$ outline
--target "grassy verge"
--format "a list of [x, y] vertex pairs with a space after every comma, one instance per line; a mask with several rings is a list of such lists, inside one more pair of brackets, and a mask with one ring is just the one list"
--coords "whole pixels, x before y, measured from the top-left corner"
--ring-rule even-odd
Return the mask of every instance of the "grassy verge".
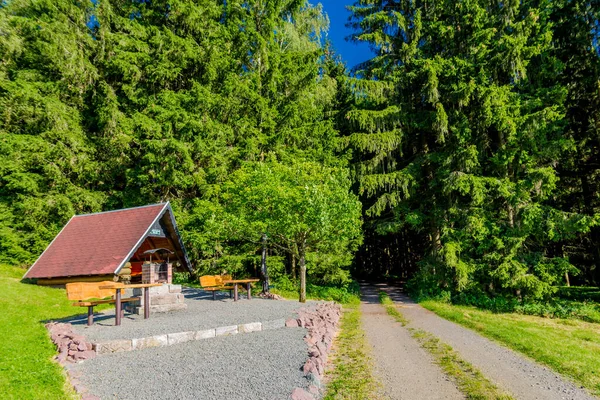
[[372, 373], [372, 364], [368, 354], [368, 349], [364, 333], [361, 327], [359, 304], [353, 304], [345, 311], [341, 321], [340, 333], [337, 338], [335, 351], [332, 361], [332, 369], [326, 373], [327, 385], [327, 390], [324, 400], [348, 399], [359, 400], [363, 399], [369, 400], [378, 398], [377, 393], [379, 385]]
[[[454, 379], [460, 391], [464, 393], [468, 399], [511, 399], [511, 397], [503, 392], [483, 375], [479, 370], [464, 360], [448, 345], [442, 342], [435, 336], [422, 330], [408, 327], [408, 329], [411, 334], [420, 344], [425, 349], [433, 356], [436, 362], [446, 374]], [[388, 314], [405, 326], [408, 322], [386, 293], [380, 291], [379, 295], [380, 301], [384, 306]]]
[[[355, 282], [353, 282], [345, 286], [325, 286], [309, 284], [307, 286], [307, 298], [315, 300], [335, 301], [344, 304], [359, 304], [360, 300], [359, 285]], [[279, 282], [275, 284], [271, 291], [285, 298], [292, 299], [299, 299], [299, 283], [287, 281], [288, 282]]]
[[496, 340], [550, 367], [556, 371], [571, 378], [589, 390], [595, 395], [600, 395], [600, 372], [598, 367], [600, 363], [600, 324], [589, 323], [573, 319], [551, 319], [525, 315], [513, 314], [496, 314], [471, 307], [458, 306], [432, 301], [425, 301], [420, 304], [428, 309], [445, 318], [477, 331], [483, 335]]
[[392, 316], [396, 321], [401, 323], [403, 327], [406, 326], [408, 322], [404, 316], [398, 310], [395, 306], [394, 303], [389, 296], [385, 292], [381, 291], [379, 293], [379, 300], [384, 306], [388, 315]]
[[63, 290], [55, 289], [20, 283], [21, 278], [25, 270], [0, 264], [0, 336], [4, 340], [0, 349], [0, 397], [4, 399], [55, 399], [78, 398], [66, 382], [62, 368], [51, 360], [56, 353], [54, 346], [51, 342], [43, 323], [44, 320], [61, 318], [81, 313], [79, 308], [71, 306]]
[[[355, 295], [345, 295], [344, 297], [340, 298], [336, 296], [327, 295], [327, 293], [311, 292], [307, 292], [307, 299], [312, 300], [335, 301], [339, 303], [351, 305], [356, 305], [360, 303], [360, 297]], [[273, 293], [283, 297], [283, 298], [297, 301], [299, 299], [299, 295], [297, 291], [290, 291], [274, 288], [269, 290]]]

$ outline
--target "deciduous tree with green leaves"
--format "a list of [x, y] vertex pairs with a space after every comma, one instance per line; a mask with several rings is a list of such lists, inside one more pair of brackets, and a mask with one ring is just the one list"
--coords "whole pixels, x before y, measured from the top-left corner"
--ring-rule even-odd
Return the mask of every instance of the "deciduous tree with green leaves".
[[350, 190], [351, 181], [346, 170], [326, 167], [314, 162], [300, 162], [288, 165], [277, 162], [247, 163], [232, 175], [229, 181], [223, 184], [222, 203], [226, 212], [225, 223], [229, 229], [229, 239], [260, 242], [262, 235], [266, 234], [271, 245], [299, 260], [300, 270], [300, 302], [306, 302], [306, 257], [309, 252], [343, 255], [355, 251], [361, 240], [361, 206], [357, 198]]

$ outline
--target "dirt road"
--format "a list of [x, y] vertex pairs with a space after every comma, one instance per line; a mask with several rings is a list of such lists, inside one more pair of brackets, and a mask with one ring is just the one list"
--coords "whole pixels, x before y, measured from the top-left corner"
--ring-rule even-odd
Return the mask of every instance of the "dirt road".
[[432, 357], [412, 338], [408, 330], [392, 319], [378, 300], [378, 290], [372, 286], [363, 286], [361, 307], [363, 329], [365, 330], [368, 341], [372, 348], [372, 354], [375, 365], [375, 373], [383, 386], [383, 396], [392, 399], [461, 399], [465, 398], [451, 381], [434, 362]]
[[484, 376], [517, 399], [530, 400], [594, 400], [593, 396], [553, 371], [517, 353], [470, 330], [442, 318], [415, 303], [398, 289], [384, 285], [365, 285], [360, 287], [363, 293], [363, 326], [368, 340], [372, 344], [377, 373], [385, 388], [385, 395], [393, 399], [446, 399], [463, 398], [454, 385], [433, 362], [429, 356], [400, 324], [387, 315], [384, 308], [378, 302], [378, 291], [383, 290], [389, 294], [409, 323], [407, 327], [418, 328], [430, 333], [449, 345], [465, 360], [480, 370]]

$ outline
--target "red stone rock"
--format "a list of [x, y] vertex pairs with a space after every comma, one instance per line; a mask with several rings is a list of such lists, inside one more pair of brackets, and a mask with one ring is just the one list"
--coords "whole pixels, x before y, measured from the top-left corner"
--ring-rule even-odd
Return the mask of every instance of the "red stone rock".
[[314, 396], [305, 390], [300, 388], [295, 388], [291, 395], [291, 399], [294, 400], [315, 400]]
[[56, 359], [59, 363], [63, 363], [65, 362], [67, 358], [67, 353], [65, 352], [61, 352], [63, 353], [59, 353], [56, 357]]
[[290, 319], [286, 321], [286, 327], [297, 327], [299, 326], [297, 320], [295, 319]]
[[97, 354], [93, 351], [86, 351], [88, 350], [84, 351], [78, 352], [74, 354], [74, 359], [77, 360], [84, 360], [94, 358], [96, 355]]
[[312, 358], [313, 362], [316, 368], [316, 374], [319, 378], [323, 375], [324, 369], [324, 362], [322, 358]]
[[77, 335], [73, 334], [72, 336], [72, 340], [78, 344], [84, 342], [85, 342], [85, 337], [81, 335]]
[[303, 367], [303, 372], [305, 376], [311, 373], [316, 374], [317, 372], [316, 363], [312, 360], [315, 360], [313, 358], [309, 358], [306, 362]]
[[325, 356], [327, 354], [328, 350], [324, 343], [320, 342], [318, 343], [317, 343], [316, 347], [318, 351], [321, 356]]

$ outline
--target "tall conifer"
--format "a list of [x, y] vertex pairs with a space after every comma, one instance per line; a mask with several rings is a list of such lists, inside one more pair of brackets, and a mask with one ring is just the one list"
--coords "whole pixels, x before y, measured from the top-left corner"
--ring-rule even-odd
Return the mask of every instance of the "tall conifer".
[[356, 82], [357, 108], [346, 114], [355, 129], [345, 140], [357, 153], [355, 168], [359, 177], [361, 192], [375, 199], [365, 212], [376, 219], [380, 233], [407, 230], [426, 233], [429, 239], [428, 254], [421, 263], [422, 278], [433, 277], [434, 285], [460, 291], [470, 288], [540, 297], [548, 294], [571, 266], [566, 259], [548, 254], [546, 248], [549, 242], [560, 240], [589, 227], [591, 219], [551, 207], [549, 201], [555, 193], [558, 178], [556, 168], [564, 151], [574, 146], [563, 133], [565, 88], [551, 79], [557, 67], [550, 51], [552, 36], [548, 2], [531, 1], [501, 3], [485, 1], [409, 1], [363, 0], [351, 7], [356, 40], [370, 43], [377, 52], [376, 56], [361, 66], [359, 74], [369, 79]]

